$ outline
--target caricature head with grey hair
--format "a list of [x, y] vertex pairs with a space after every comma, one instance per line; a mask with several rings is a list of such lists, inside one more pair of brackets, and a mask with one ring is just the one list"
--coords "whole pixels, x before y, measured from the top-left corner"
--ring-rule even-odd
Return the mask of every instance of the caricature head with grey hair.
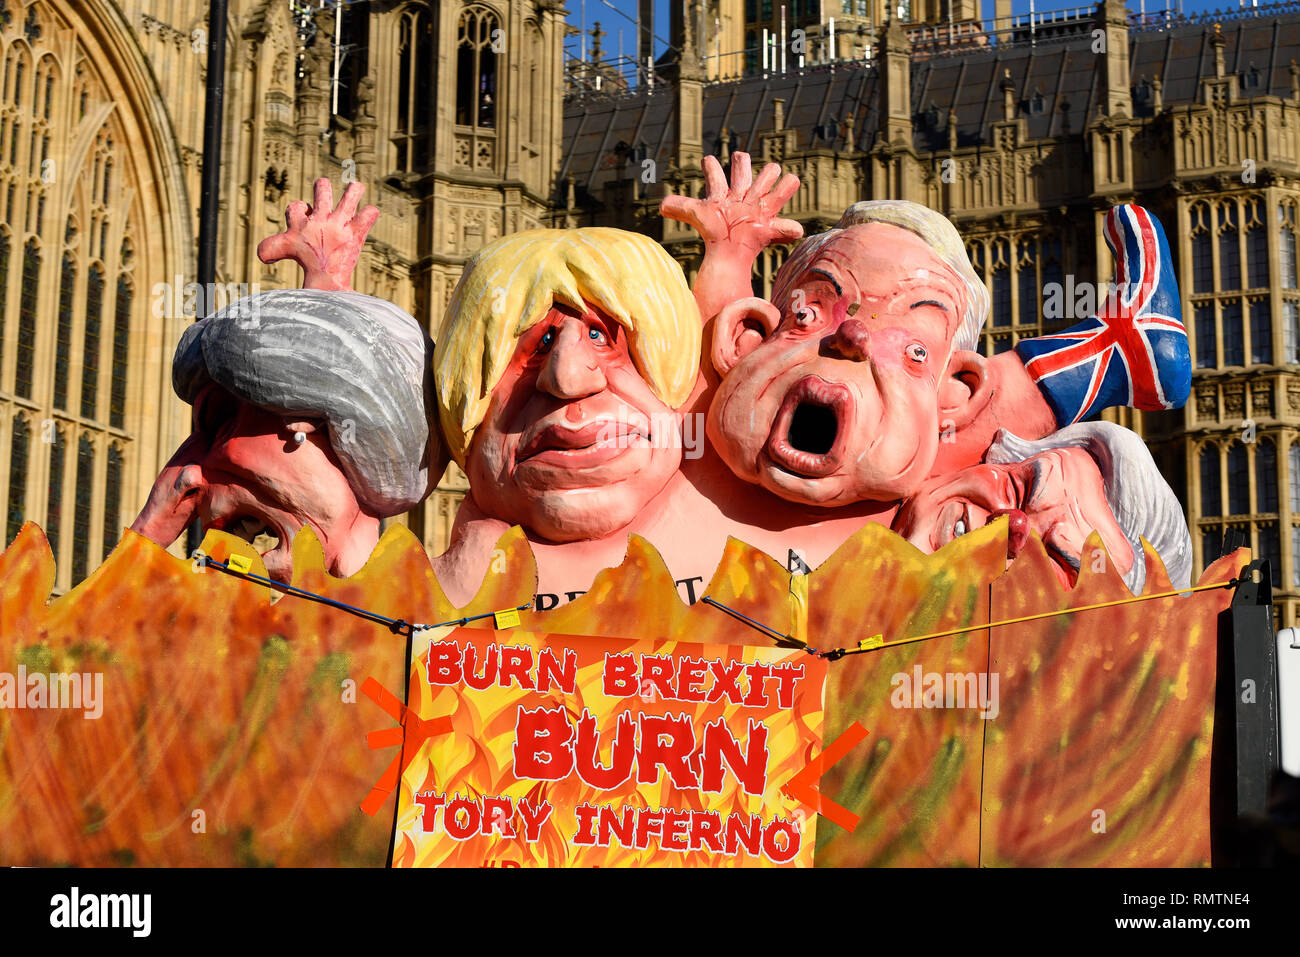
[[1145, 444], [1134, 432], [1109, 422], [1087, 422], [1069, 426], [1040, 441], [1026, 441], [1004, 430], [999, 433], [982, 464], [929, 480], [899, 511], [893, 528], [925, 551], [934, 551], [958, 536], [1003, 514], [1010, 516], [1009, 557], [1014, 558], [1033, 531], [1039, 535], [1065, 583], [1073, 583], [1083, 561], [1101, 562], [1106, 556], [1083, 554], [1087, 538], [1095, 530], [1130, 590], [1137, 594], [1144, 589], [1146, 568], [1141, 541], [1146, 539], [1160, 557], [1175, 588], [1190, 585], [1192, 557], [1190, 537], [1182, 507], [1157, 468]]
[[851, 206], [836, 227], [799, 243], [776, 276], [771, 303], [749, 298], [725, 307], [713, 322], [711, 359], [722, 380], [709, 411], [708, 435], [734, 474], [792, 501], [835, 507], [862, 500], [893, 502], [914, 492], [931, 472], [944, 428], [962, 428], [987, 401], [986, 360], [973, 350], [989, 307], [989, 293], [971, 267], [958, 231], [945, 216], [916, 203], [873, 200]]
[[796, 246], [774, 279], [773, 300], [779, 300], [788, 293], [788, 287], [820, 250], [846, 229], [871, 223], [881, 223], [904, 229], [916, 235], [959, 275], [967, 290], [966, 305], [954, 336], [954, 346], [958, 349], [975, 350], [990, 307], [990, 293], [973, 267], [959, 232], [946, 216], [921, 204], [902, 200], [870, 200], [855, 203], [847, 209], [835, 227], [806, 239]]
[[272, 576], [287, 581], [291, 570], [291, 540], [298, 529], [310, 523], [325, 547], [327, 566], [335, 574], [350, 575], [362, 565], [377, 540], [380, 520], [406, 511], [423, 499], [447, 460], [437, 429], [430, 430], [427, 376], [433, 346], [415, 319], [391, 303], [351, 291], [281, 290], [249, 296], [184, 329], [173, 363], [173, 385], [178, 395], [193, 406], [193, 432], [163, 470], [133, 529], [166, 546], [193, 520], [265, 545], [263, 557]]

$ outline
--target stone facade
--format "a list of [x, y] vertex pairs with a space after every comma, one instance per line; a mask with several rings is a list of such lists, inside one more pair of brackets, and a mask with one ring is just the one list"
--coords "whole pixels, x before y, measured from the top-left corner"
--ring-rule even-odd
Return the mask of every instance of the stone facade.
[[[258, 262], [257, 241], [281, 228], [285, 203], [309, 196], [316, 176], [360, 180], [383, 213], [359, 266], [355, 287], [408, 308], [437, 336], [442, 312], [467, 257], [491, 238], [534, 226], [608, 225], [641, 230], [664, 242], [693, 277], [702, 251], [691, 232], [656, 215], [665, 190], [700, 194], [702, 157], [743, 150], [796, 171], [804, 183], [791, 212], [810, 232], [831, 226], [854, 200], [893, 196], [930, 204], [956, 221], [994, 297], [982, 344], [989, 355], [1071, 322], [1076, 290], [1111, 278], [1099, 224], [1111, 204], [1139, 201], [1162, 218], [1174, 250], [1195, 366], [1192, 399], [1179, 412], [1112, 415], [1142, 433], [1188, 509], [1199, 568], [1237, 541], [1276, 561], [1282, 621], [1295, 623], [1300, 596], [1300, 291], [1296, 277], [1300, 198], [1300, 8], [1293, 4], [1152, 24], [1111, 1], [1030, 36], [998, 5], [998, 32], [977, 34], [973, 11], [912, 0], [913, 20], [886, 22], [877, 2], [839, 7], [835, 56], [818, 16], [845, 1], [801, 5], [811, 43], [802, 69], [787, 53], [786, 72], [723, 68], [724, 56], [780, 7], [738, 0], [684, 0], [670, 27], [678, 52], [653, 89], [571, 83], [602, 64], [564, 64], [565, 11], [559, 0], [481, 0], [439, 3], [380, 0], [344, 6], [336, 61], [334, 7], [297, 13], [287, 2], [230, 2], [217, 296], [295, 284], [296, 267]], [[126, 0], [122, 3], [0, 0], [0, 495], [8, 539], [25, 518], [40, 522], [57, 542], [60, 590], [93, 570], [141, 505], [154, 476], [188, 430], [188, 410], [170, 391], [169, 362], [193, 296], [207, 44], [206, 4], [188, 0]], [[454, 466], [409, 523], [434, 553], [442, 551], [467, 482]], [[770, 249], [757, 266], [754, 289], [765, 294], [787, 250]], [[943, 46], [949, 19], [960, 23], [961, 43]]]
[[[208, 35], [207, 4], [196, 0], [126, 0], [122, 3], [0, 0], [0, 141], [0, 493], [7, 541], [28, 518], [46, 527], [58, 554], [58, 590], [69, 588], [96, 567], [141, 506], [159, 469], [188, 432], [188, 409], [171, 393], [169, 360], [184, 324], [193, 318]], [[563, 8], [558, 0], [508, 0], [468, 3], [380, 2], [294, 8], [287, 0], [231, 0], [229, 10], [216, 301], [298, 282], [293, 264], [264, 265], [255, 257], [258, 241], [282, 228], [285, 204], [310, 197], [316, 177], [360, 181], [382, 213], [356, 273], [356, 289], [391, 300], [419, 317], [436, 337], [442, 309], [468, 255], [502, 233], [549, 224], [561, 140]], [[407, 519], [432, 549], [441, 551], [466, 482], [453, 467], [441, 491]]]
[[[665, 189], [699, 195], [704, 183], [695, 157], [712, 153], [724, 163], [736, 149], [782, 163], [804, 182], [791, 213], [810, 232], [832, 226], [849, 202], [890, 196], [925, 203], [954, 219], [994, 297], [982, 344], [989, 355], [1011, 348], [1018, 340], [1073, 324], [1077, 292], [1113, 278], [1100, 226], [1106, 210], [1121, 202], [1143, 203], [1163, 220], [1175, 258], [1194, 363], [1192, 398], [1182, 410], [1152, 415], [1119, 409], [1106, 415], [1142, 433], [1189, 513], [1198, 573], [1227, 548], [1243, 543], [1273, 561], [1281, 622], [1295, 624], [1300, 606], [1300, 306], [1296, 253], [1300, 183], [1300, 8], [1293, 3], [1198, 18], [1144, 18], [1111, 1], [1029, 29], [999, 9], [998, 29], [945, 48], [943, 23], [916, 7], [933, 28], [896, 20], [871, 31], [871, 60], [819, 60], [732, 79], [714, 80], [706, 47], [696, 83], [683, 55], [683, 83], [604, 96], [585, 91], [567, 101], [563, 175], [574, 184], [565, 222], [641, 228], [663, 241], [692, 275], [702, 252], [690, 232], [653, 214]], [[755, 290], [764, 295], [787, 250], [772, 249], [757, 264]], [[660, 179], [648, 187], [635, 175], [649, 158]], [[606, 132], [599, 148], [587, 134], [597, 127]]]

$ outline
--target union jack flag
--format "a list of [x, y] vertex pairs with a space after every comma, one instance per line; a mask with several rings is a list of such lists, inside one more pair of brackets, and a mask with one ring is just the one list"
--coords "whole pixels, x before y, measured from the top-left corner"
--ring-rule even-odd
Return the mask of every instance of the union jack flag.
[[1098, 303], [1096, 315], [1060, 333], [1020, 341], [1015, 348], [1032, 379], [1037, 383], [1062, 428], [1118, 404], [1151, 411], [1180, 408], [1190, 392], [1191, 362], [1170, 250], [1162, 226], [1146, 209], [1132, 204], [1112, 207], [1105, 217], [1104, 237], [1116, 259], [1115, 288]]

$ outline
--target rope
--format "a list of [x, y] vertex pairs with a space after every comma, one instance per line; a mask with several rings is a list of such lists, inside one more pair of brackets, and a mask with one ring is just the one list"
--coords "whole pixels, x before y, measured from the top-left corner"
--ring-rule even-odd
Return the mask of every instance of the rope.
[[[230, 568], [228, 564], [202, 554], [198, 559], [202, 565], [215, 568], [230, 576], [263, 584], [287, 594], [330, 606], [356, 616], [388, 627], [393, 633], [410, 637], [416, 630], [425, 630], [453, 625], [463, 626], [469, 622], [494, 616], [497, 612], [488, 612], [434, 624], [409, 623], [402, 619], [393, 619], [368, 610], [356, 607], [291, 585], [287, 585], [259, 575]], [[516, 611], [528, 610], [532, 606], [531, 602], [515, 607]]]
[[808, 653], [830, 660], [837, 660], [848, 655], [857, 654], [976, 631], [1066, 615], [1073, 613], [1184, 595], [1203, 591], [1232, 588], [1240, 583], [1240, 579], [1234, 578], [1224, 583], [1191, 587], [1167, 592], [1132, 597], [985, 623], [971, 625], [865, 646], [865, 642], [854, 649], [839, 648], [828, 651], [820, 651], [747, 616], [707, 596], [701, 597], [702, 601], [720, 609], [778, 640], [797, 647], [803, 647]]
[[806, 647], [806, 644], [791, 636], [780, 632], [737, 611], [707, 596], [702, 596], [700, 600], [715, 607], [761, 631], [771, 637], [779, 644], [789, 647]]

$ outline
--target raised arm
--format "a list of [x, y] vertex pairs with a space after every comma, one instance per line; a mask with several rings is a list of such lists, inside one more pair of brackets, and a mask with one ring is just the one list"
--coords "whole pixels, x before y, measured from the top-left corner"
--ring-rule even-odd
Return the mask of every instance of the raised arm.
[[367, 235], [379, 216], [379, 209], [369, 205], [358, 213], [357, 208], [365, 187], [357, 181], [349, 184], [337, 209], [333, 208], [332, 181], [323, 177], [315, 181], [313, 205], [297, 200], [286, 208], [286, 230], [263, 240], [257, 250], [260, 261], [268, 264], [287, 259], [297, 262], [303, 271], [303, 289], [351, 291], [352, 276]]
[[733, 153], [730, 186], [716, 157], [704, 157], [705, 197], [701, 199], [669, 194], [661, 203], [662, 216], [694, 226], [705, 243], [705, 254], [693, 291], [705, 323], [714, 317], [726, 304], [752, 296], [751, 277], [754, 262], [762, 250], [771, 244], [797, 241], [804, 234], [801, 225], [792, 219], [780, 218], [780, 210], [799, 188], [799, 179], [791, 173], [782, 176], [780, 164], [768, 163], [754, 180], [748, 153]]

